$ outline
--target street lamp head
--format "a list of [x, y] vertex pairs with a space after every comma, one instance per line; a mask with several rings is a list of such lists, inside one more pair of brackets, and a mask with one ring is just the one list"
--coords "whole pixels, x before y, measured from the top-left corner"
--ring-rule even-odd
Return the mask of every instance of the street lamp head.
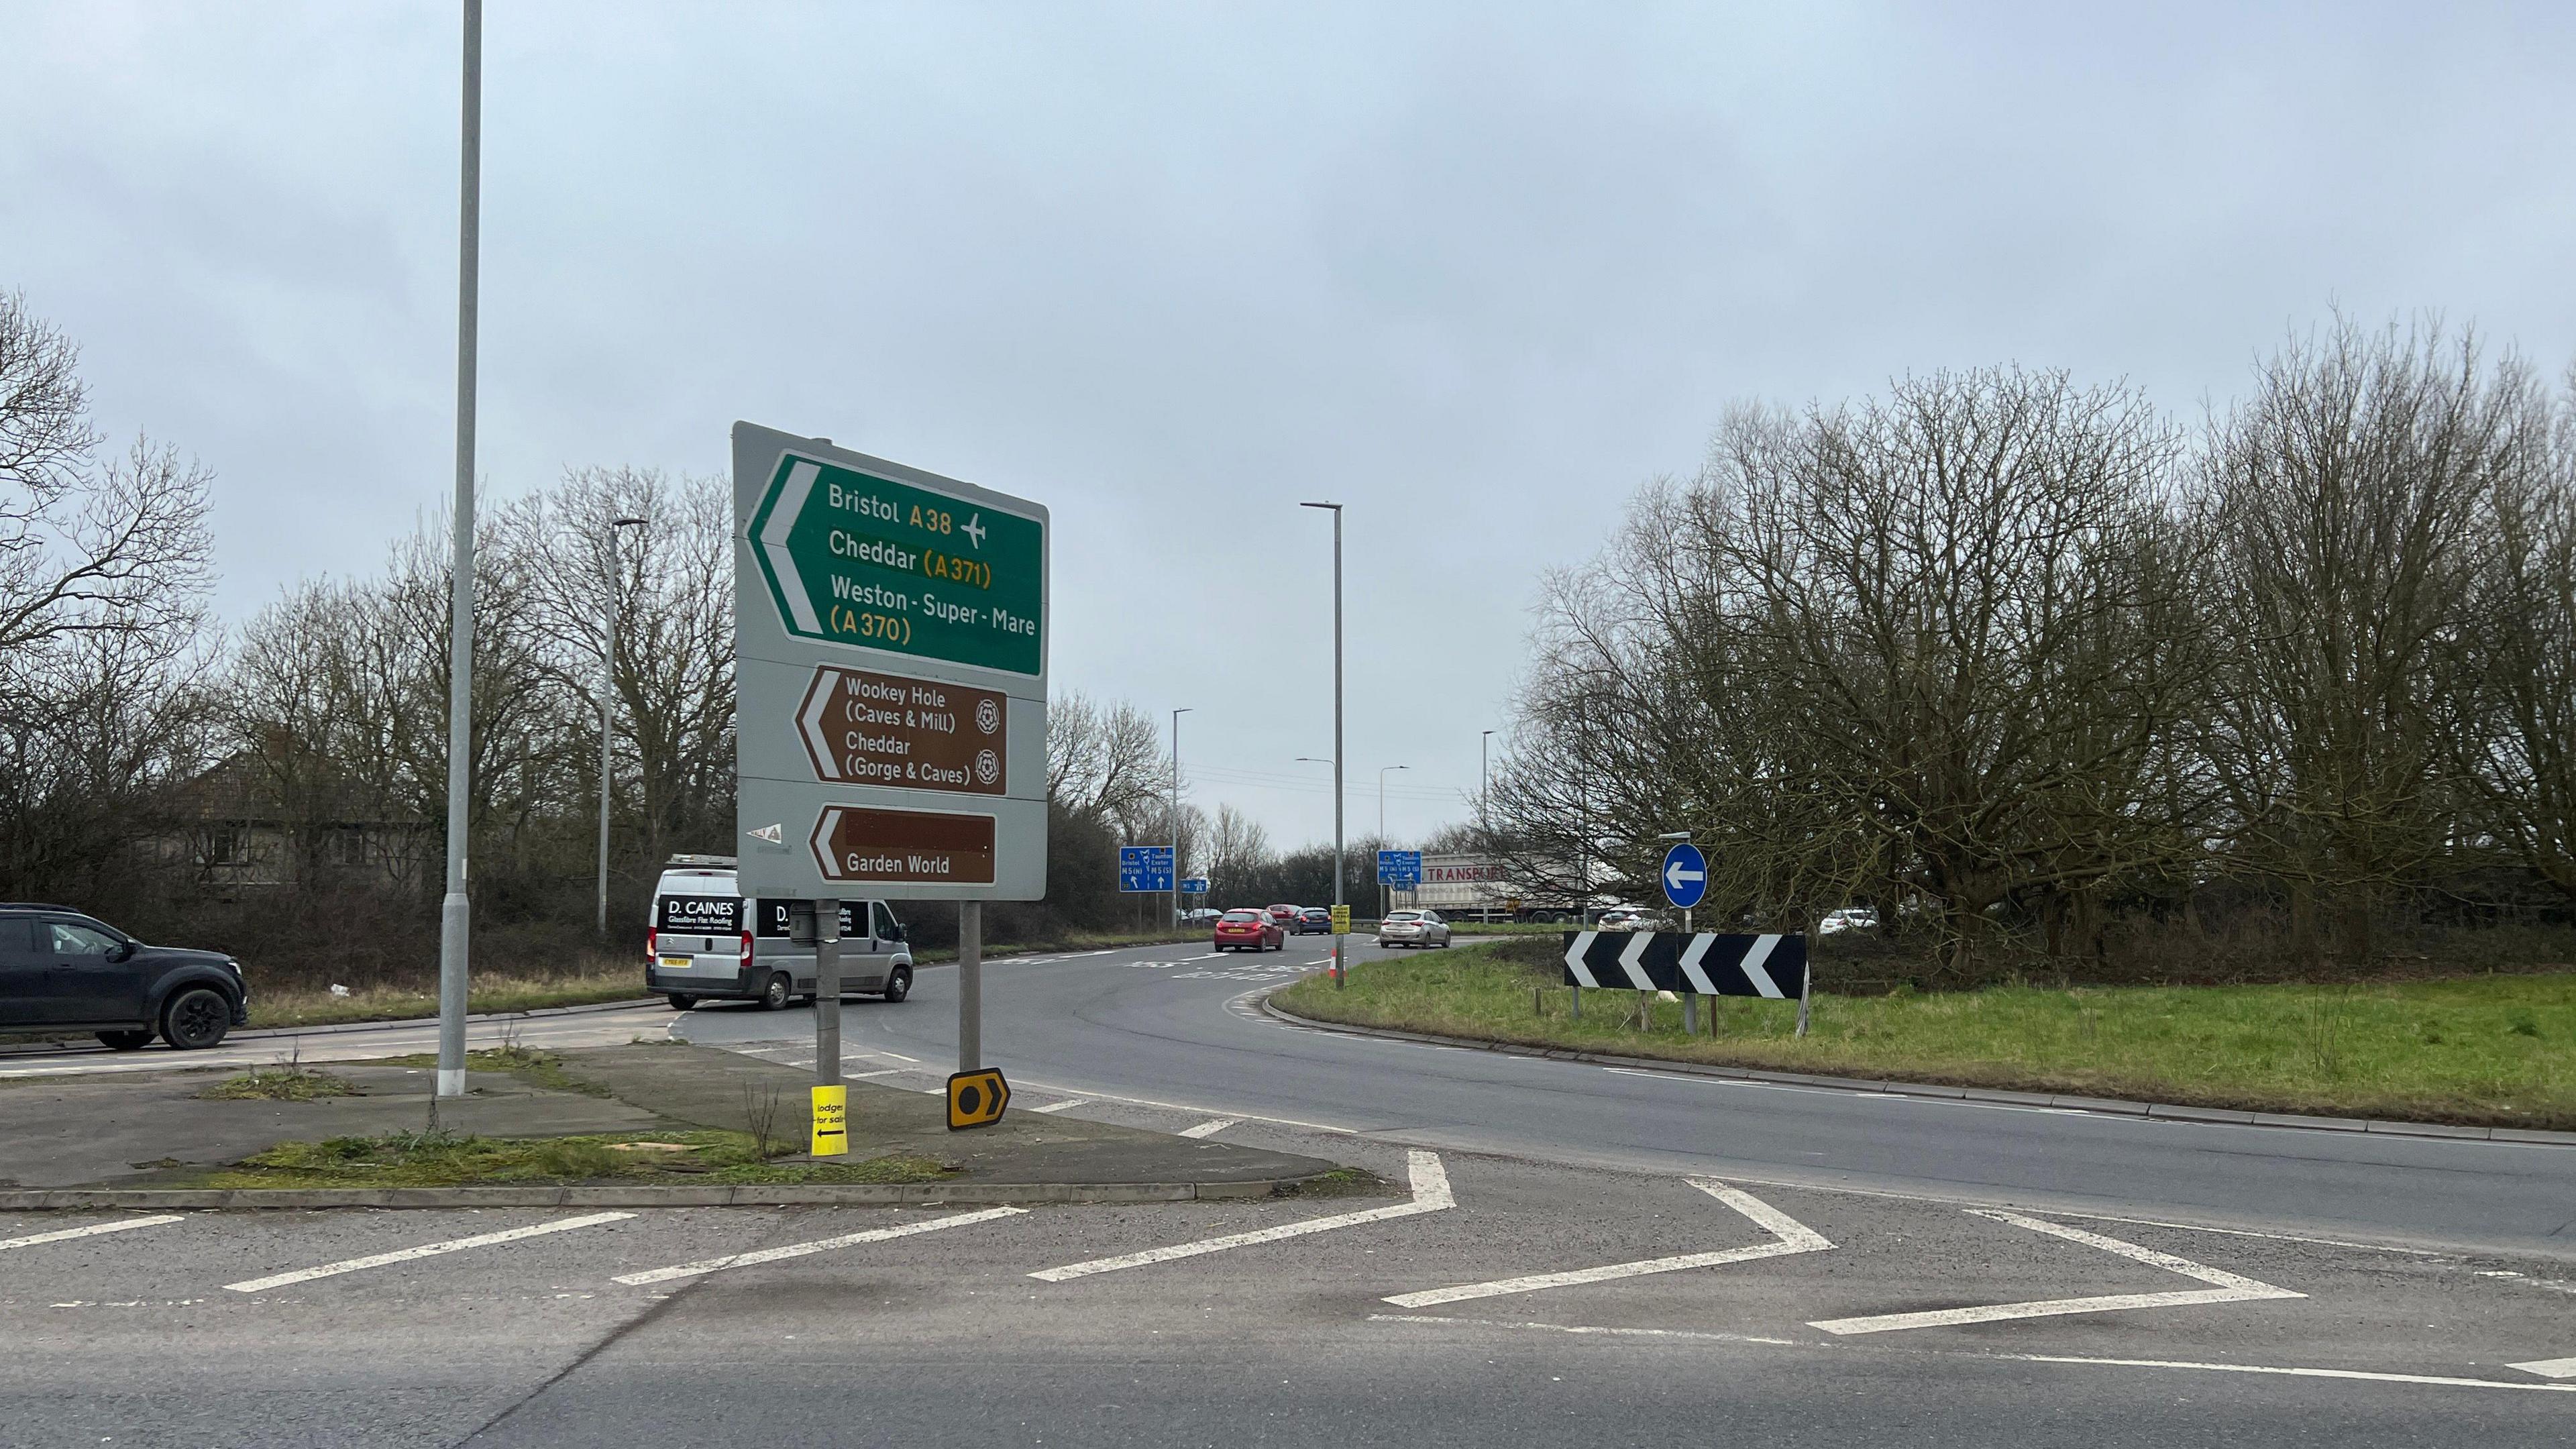
[[1686, 841], [1691, 837], [1688, 831], [1660, 833], [1656, 838], [1665, 841]]
[[611, 520], [610, 524], [612, 528], [631, 526], [643, 526], [649, 521], [639, 517], [621, 517]]
[[1336, 502], [1301, 502], [1299, 506], [1309, 508], [1328, 510], [1338, 512], [1342, 510], [1343, 505]]

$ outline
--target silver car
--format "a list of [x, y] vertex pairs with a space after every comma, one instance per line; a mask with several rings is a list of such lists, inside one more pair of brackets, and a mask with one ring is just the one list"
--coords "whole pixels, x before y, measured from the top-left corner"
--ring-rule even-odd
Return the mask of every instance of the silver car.
[[1379, 926], [1377, 941], [1380, 946], [1446, 947], [1450, 944], [1451, 930], [1447, 923], [1433, 911], [1400, 910], [1388, 913]]

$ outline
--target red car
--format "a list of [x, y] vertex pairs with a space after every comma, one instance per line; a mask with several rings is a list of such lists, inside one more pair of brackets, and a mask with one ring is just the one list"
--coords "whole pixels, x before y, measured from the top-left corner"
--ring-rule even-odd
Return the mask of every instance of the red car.
[[1214, 927], [1213, 944], [1217, 950], [1246, 949], [1265, 951], [1284, 948], [1284, 934], [1278, 922], [1263, 910], [1244, 908], [1225, 911]]
[[1297, 934], [1303, 907], [1291, 904], [1275, 904], [1267, 908], [1267, 913], [1284, 934]]

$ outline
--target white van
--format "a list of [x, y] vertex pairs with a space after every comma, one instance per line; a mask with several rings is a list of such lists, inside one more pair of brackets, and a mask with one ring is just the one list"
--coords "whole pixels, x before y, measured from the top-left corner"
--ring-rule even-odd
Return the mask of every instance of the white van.
[[[701, 1000], [750, 1000], [771, 1011], [813, 997], [817, 987], [815, 947], [790, 940], [790, 900], [745, 901], [739, 893], [735, 863], [728, 857], [676, 856], [658, 880], [646, 949], [647, 990], [665, 996], [673, 1010], [687, 1010]], [[901, 925], [882, 901], [842, 901], [840, 916], [841, 995], [880, 994], [889, 1002], [904, 1001], [912, 984], [914, 963]]]

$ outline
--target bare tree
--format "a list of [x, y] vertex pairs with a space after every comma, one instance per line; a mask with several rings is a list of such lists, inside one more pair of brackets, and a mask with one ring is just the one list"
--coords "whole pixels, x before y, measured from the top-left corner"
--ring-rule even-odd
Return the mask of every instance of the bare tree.
[[2229, 792], [2241, 859], [2286, 884], [2294, 934], [2309, 951], [2320, 949], [2315, 904], [2322, 893], [2336, 897], [2339, 954], [2357, 962], [2371, 953], [2371, 923], [2391, 892], [2444, 851], [2454, 812], [2433, 700], [2442, 645], [2465, 627], [2487, 536], [2486, 505], [2515, 470], [2528, 381], [2518, 362], [2486, 367], [2473, 336], [2449, 342], [2436, 324], [2372, 334], [2340, 319], [2323, 337], [2290, 342], [2262, 371], [2255, 396], [2217, 423], [2206, 455], [2208, 527], [2217, 573], [2211, 599], [2231, 638], [2214, 754]]

